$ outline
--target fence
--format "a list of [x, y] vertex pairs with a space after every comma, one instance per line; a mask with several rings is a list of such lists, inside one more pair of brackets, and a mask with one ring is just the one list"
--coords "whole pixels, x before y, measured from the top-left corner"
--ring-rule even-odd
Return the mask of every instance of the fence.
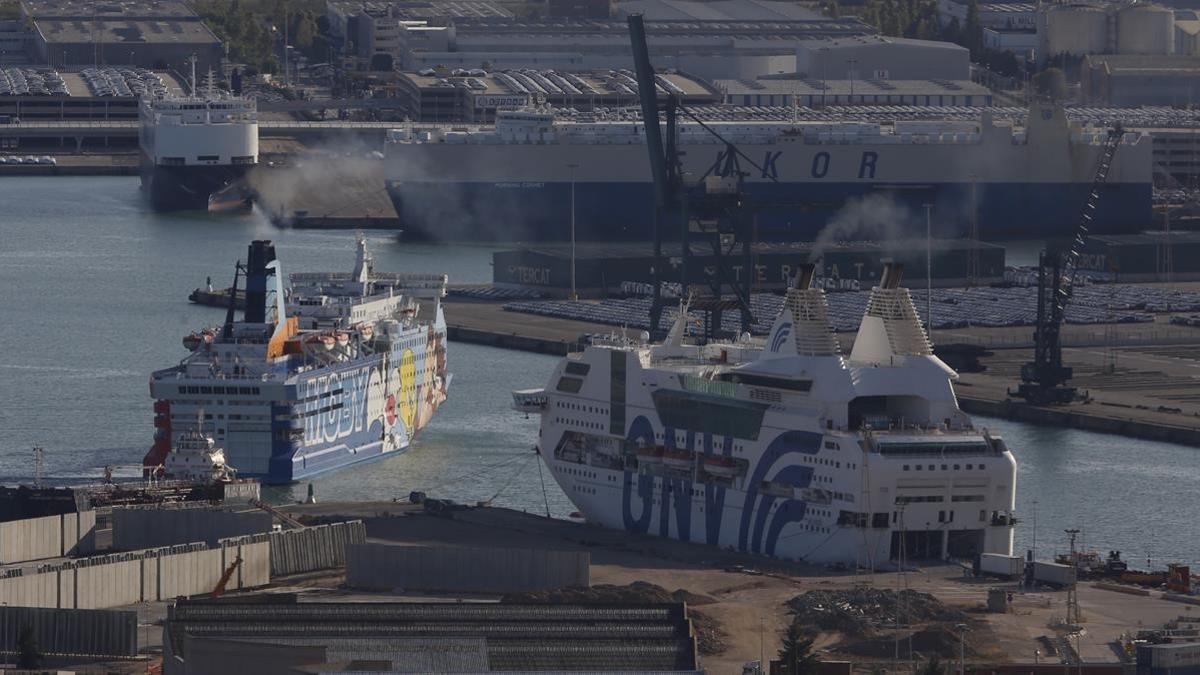
[[286, 575], [345, 566], [347, 545], [366, 543], [365, 527], [362, 521], [357, 520], [320, 525], [299, 530], [275, 532], [270, 533], [270, 572], [272, 576]]
[[0, 565], [89, 553], [95, 551], [95, 511], [78, 512], [12, 521], [0, 523]]
[[347, 585], [353, 588], [376, 590], [391, 590], [397, 588], [437, 591], [461, 591], [501, 593], [540, 590], [567, 586], [590, 585], [590, 554], [586, 552], [522, 549], [475, 548], [408, 546], [376, 544], [358, 544], [349, 546], [347, 557]]
[[208, 507], [202, 508], [165, 508], [156, 506], [152, 507], [125, 507], [112, 509], [113, 549], [129, 551], [201, 541], [214, 547], [220, 539], [238, 536], [265, 533], [271, 530], [273, 518], [271, 514], [263, 511], [239, 512]]
[[69, 609], [96, 609], [163, 600], [211, 592], [224, 572], [240, 555], [242, 562], [227, 584], [229, 590], [267, 585], [270, 579], [270, 544], [265, 534], [223, 540], [213, 548], [200, 544], [190, 544], [44, 565], [31, 569], [11, 569], [0, 575], [0, 602], [12, 606]]
[[132, 657], [138, 654], [137, 612], [131, 611], [58, 609], [0, 606], [0, 652], [16, 653], [21, 632], [27, 627], [31, 628], [40, 652], [47, 654], [63, 654], [118, 657]]

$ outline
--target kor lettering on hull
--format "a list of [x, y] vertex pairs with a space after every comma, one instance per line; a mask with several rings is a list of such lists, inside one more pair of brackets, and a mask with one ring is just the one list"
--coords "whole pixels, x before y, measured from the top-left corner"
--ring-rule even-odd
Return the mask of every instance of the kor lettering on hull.
[[[781, 174], [780, 161], [786, 151], [766, 151], [760, 161], [754, 158], [758, 163], [752, 171], [744, 170], [737, 154], [725, 150], [717, 151], [716, 157], [706, 174], [721, 177], [735, 177], [740, 173], [746, 177], [754, 175], [763, 180], [794, 180], [802, 178], [792, 175]], [[861, 180], [872, 180], [876, 178], [878, 153], [873, 151], [864, 151], [852, 158], [836, 158], [828, 151], [823, 150], [814, 153], [800, 164], [808, 175], [803, 178], [818, 179], [824, 179], [832, 173], [836, 175], [842, 164], [849, 164], [853, 167], [855, 176]]]

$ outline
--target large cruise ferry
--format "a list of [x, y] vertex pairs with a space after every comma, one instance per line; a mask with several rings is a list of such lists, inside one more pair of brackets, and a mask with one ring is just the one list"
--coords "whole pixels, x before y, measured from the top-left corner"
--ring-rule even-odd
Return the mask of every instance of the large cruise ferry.
[[514, 392], [514, 408], [542, 414], [537, 450], [561, 487], [588, 521], [609, 527], [813, 563], [873, 566], [904, 558], [971, 557], [985, 552], [1011, 555], [1014, 529], [1016, 462], [1002, 439], [977, 426], [958, 408], [952, 382], [958, 375], [935, 356], [896, 266], [888, 266], [870, 299], [850, 354], [843, 354], [829, 324], [824, 291], [811, 287], [812, 266], [806, 266], [787, 295], [785, 305], [765, 342], [751, 339], [693, 345], [685, 340], [687, 313], [681, 312], [664, 343], [620, 337], [596, 342], [560, 362], [545, 389]]
[[[352, 464], [405, 450], [445, 399], [451, 378], [446, 367], [446, 328], [441, 302], [447, 283], [447, 276], [374, 272], [364, 239], [360, 236], [353, 273], [301, 273], [290, 275], [291, 287], [285, 291], [279, 262], [269, 241], [252, 242], [245, 267], [246, 307], [242, 321], [235, 321], [232, 306], [223, 326], [186, 335], [183, 346], [190, 351], [179, 365], [152, 373], [150, 392], [155, 400], [155, 442], [143, 461], [145, 466], [161, 466], [173, 447], [200, 423], [225, 452], [225, 462], [242, 477], [258, 477], [268, 483], [287, 483]], [[426, 322], [419, 318], [422, 300], [431, 305], [432, 317]]]
[[[994, 118], [985, 108], [975, 120], [903, 120], [888, 123], [806, 120], [730, 112], [705, 123], [744, 155], [733, 157], [722, 141], [694, 121], [681, 121], [677, 132], [685, 180], [744, 173], [758, 240], [795, 241], [813, 239], [830, 221], [845, 226], [844, 238], [882, 238], [906, 217], [924, 233], [924, 204], [931, 204], [941, 236], [967, 236], [974, 212], [983, 239], [1072, 232], [1089, 192], [1108, 130], [1069, 123], [1062, 108], [1034, 107], [1022, 128]], [[642, 125], [639, 119], [563, 118], [543, 109], [498, 112], [495, 127], [411, 125], [390, 131], [385, 146], [387, 184], [408, 233], [438, 238], [521, 240], [568, 240], [574, 213], [577, 240], [646, 241], [652, 237], [653, 191]], [[1129, 132], [1117, 152], [1092, 230], [1096, 233], [1136, 231], [1150, 224], [1152, 192], [1151, 139]]]
[[207, 210], [214, 195], [238, 181], [258, 160], [258, 130], [256, 102], [252, 99], [222, 93], [208, 86], [202, 95], [143, 99], [140, 105], [140, 129], [139, 138], [142, 186], [156, 211]]

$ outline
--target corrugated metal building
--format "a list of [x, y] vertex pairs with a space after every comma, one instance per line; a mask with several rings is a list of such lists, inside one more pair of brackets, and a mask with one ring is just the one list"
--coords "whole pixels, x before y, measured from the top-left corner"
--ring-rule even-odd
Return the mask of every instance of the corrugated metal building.
[[811, 79], [844, 80], [923, 80], [927, 79], [970, 80], [970, 57], [967, 48], [948, 42], [910, 39], [875, 35], [862, 35], [849, 37], [808, 39], [797, 43], [795, 72]]
[[371, 664], [357, 670], [419, 672], [549, 671], [562, 672], [582, 671], [699, 672], [695, 640], [684, 604], [593, 604], [298, 602], [293, 594], [220, 601], [181, 601], [169, 610], [163, 631], [164, 673], [170, 675], [235, 671], [269, 675], [295, 672], [298, 668], [355, 662]]
[[1153, 55], [1089, 55], [1084, 59], [1081, 76], [1081, 84], [1084, 101], [1093, 105], [1132, 106], [1156, 105], [1183, 106], [1200, 102], [1200, 56], [1178, 55], [1161, 56]]

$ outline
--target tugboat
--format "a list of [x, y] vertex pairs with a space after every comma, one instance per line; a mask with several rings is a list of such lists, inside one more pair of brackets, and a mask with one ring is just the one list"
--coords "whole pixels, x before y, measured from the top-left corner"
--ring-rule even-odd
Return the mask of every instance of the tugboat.
[[197, 429], [191, 429], [180, 434], [172, 450], [167, 456], [163, 465], [164, 476], [169, 479], [203, 484], [228, 483], [236, 480], [236, 469], [227, 465], [223, 449], [217, 447], [214, 439]]

